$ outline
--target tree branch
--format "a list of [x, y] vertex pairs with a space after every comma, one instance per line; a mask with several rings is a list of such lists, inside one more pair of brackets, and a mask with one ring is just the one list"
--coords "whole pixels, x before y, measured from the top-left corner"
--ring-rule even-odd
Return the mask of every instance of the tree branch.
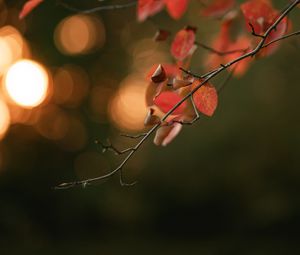
[[195, 42], [196, 45], [211, 52], [212, 53], [216, 54], [220, 56], [231, 55], [229, 54], [240, 53], [244, 53], [248, 51], [250, 49], [248, 48], [243, 49], [239, 49], [228, 51], [220, 51], [208, 46], [204, 44], [199, 42]]
[[[291, 3], [283, 10], [281, 14], [266, 31], [261, 37], [260, 41], [254, 49], [225, 64], [223, 64], [219, 67], [201, 76], [192, 73], [181, 68], [180, 69], [190, 75], [198, 79], [201, 79], [201, 83], [197, 86], [185, 96], [170, 110], [162, 117], [162, 122], [153, 126], [142, 138], [135, 146], [127, 150], [128, 154], [124, 160], [114, 169], [110, 172], [104, 175], [80, 181], [78, 181], [63, 183], [54, 188], [59, 189], [66, 189], [78, 186], [86, 187], [88, 185], [92, 183], [106, 179], [113, 176], [120, 171], [120, 175], [123, 168], [126, 164], [134, 155], [148, 138], [152, 135], [171, 114], [184, 102], [188, 99], [191, 98], [194, 93], [213, 78], [231, 66], [237, 63], [246, 58], [255, 56], [260, 50], [266, 47], [271, 44], [289, 37], [300, 34], [297, 32], [293, 33], [274, 40], [265, 45], [266, 39], [273, 29], [276, 29], [277, 25], [300, 3], [300, 0], [295, 0]], [[121, 174], [120, 183], [123, 184], [123, 179]], [[113, 151], [115, 150], [110, 147]]]
[[59, 5], [63, 7], [68, 10], [72, 11], [73, 12], [85, 14], [89, 14], [101, 11], [112, 10], [116, 10], [123, 9], [135, 6], [137, 5], [137, 1], [133, 1], [128, 3], [122, 4], [109, 5], [99, 6], [97, 7], [84, 10], [77, 8], [63, 2], [64, 1], [58, 0], [57, 3]]

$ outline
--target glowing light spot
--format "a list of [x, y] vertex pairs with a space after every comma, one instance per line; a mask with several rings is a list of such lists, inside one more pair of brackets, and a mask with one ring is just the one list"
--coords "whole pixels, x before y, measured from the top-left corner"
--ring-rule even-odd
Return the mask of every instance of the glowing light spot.
[[6, 74], [5, 81], [5, 87], [8, 95], [12, 101], [19, 105], [23, 107], [30, 108], [35, 107], [42, 103], [46, 97], [48, 89], [48, 85], [49, 80], [48, 75], [45, 69], [39, 64], [35, 62], [28, 60], [20, 60], [10, 67]]
[[28, 48], [22, 36], [19, 32], [18, 30], [11, 26], [5, 26], [0, 29], [0, 56], [1, 54], [0, 63], [0, 75], [6, 72], [7, 68], [13, 63], [26, 55], [28, 55]]
[[133, 131], [142, 130], [144, 127], [144, 119], [147, 113], [147, 109], [145, 101], [146, 85], [144, 81], [143, 83], [143, 78], [134, 76], [129, 76], [123, 81], [119, 90], [114, 97], [111, 102], [109, 106], [109, 113], [111, 118], [115, 125], [121, 129], [129, 131]]
[[49, 139], [54, 140], [59, 140], [63, 139], [66, 135], [70, 127], [69, 124], [69, 119], [66, 113], [63, 112], [59, 107], [52, 105], [46, 105], [48, 106], [42, 108], [39, 115], [38, 120], [35, 126], [38, 132], [43, 136]]
[[57, 48], [63, 53], [69, 55], [84, 54], [89, 53], [98, 48], [100, 48], [104, 45], [105, 39], [105, 30], [102, 22], [97, 18], [92, 16], [82, 15], [74, 15], [61, 21], [57, 27], [55, 31], [54, 38]]
[[0, 139], [2, 139], [7, 131], [10, 124], [10, 116], [8, 108], [5, 103], [1, 100], [0, 101]]
[[87, 74], [83, 69], [78, 66], [74, 65], [67, 65], [58, 69], [54, 74], [53, 80], [54, 84], [53, 89], [53, 99], [55, 103], [60, 104], [73, 108], [79, 106], [87, 95], [89, 91], [89, 78]]

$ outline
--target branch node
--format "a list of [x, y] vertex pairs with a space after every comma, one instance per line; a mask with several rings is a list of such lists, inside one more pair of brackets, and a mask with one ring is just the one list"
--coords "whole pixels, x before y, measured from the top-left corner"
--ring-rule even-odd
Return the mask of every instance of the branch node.
[[262, 38], [263, 39], [267, 36], [265, 35], [261, 35], [256, 33], [255, 30], [255, 29], [252, 23], [248, 23], [251, 28], [252, 31], [251, 32], [252, 35], [258, 37]]

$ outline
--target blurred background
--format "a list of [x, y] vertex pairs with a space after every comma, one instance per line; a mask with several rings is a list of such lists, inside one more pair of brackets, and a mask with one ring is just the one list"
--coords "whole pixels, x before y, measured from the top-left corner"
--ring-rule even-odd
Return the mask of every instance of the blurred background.
[[[78, 188], [62, 191], [52, 190], [54, 186], [62, 182], [102, 175], [117, 165], [121, 158], [108, 153], [102, 155], [93, 140], [110, 138], [116, 146], [125, 149], [135, 141], [119, 136], [120, 133], [138, 133], [143, 131], [143, 121], [146, 111], [144, 96], [146, 86], [145, 74], [156, 63], [172, 63], [168, 42], [157, 44], [151, 39], [158, 28], [166, 28], [174, 33], [187, 24], [198, 27], [197, 40], [209, 45], [218, 30], [221, 21], [202, 19], [199, 14], [201, 3], [193, 1], [184, 17], [179, 21], [172, 20], [165, 11], [142, 23], [137, 23], [135, 8], [84, 15], [75, 14], [50, 1], [45, 1], [24, 20], [19, 20], [18, 15], [24, 1], [0, 1], [0, 254], [230, 254], [299, 254], [300, 204], [300, 142], [299, 87], [300, 39], [296, 38], [285, 41], [275, 55], [255, 62], [243, 77], [232, 80], [222, 92], [216, 114], [211, 118], [204, 118], [191, 127], [186, 127], [176, 140], [166, 148], [155, 147], [149, 140], [127, 165], [124, 172], [127, 180], [139, 180], [138, 184], [131, 188], [120, 187], [117, 177], [86, 189]], [[201, 73], [207, 53], [200, 48], [193, 57], [192, 70]], [[99, 5], [98, 1], [66, 1], [82, 9]], [[291, 16], [295, 29], [299, 29], [300, 9], [296, 9]], [[289, 1], [273, 1], [278, 8]], [[215, 80], [215, 84], [222, 83], [223, 76]], [[119, 3], [123, 1], [107, 1], [107, 3]]]

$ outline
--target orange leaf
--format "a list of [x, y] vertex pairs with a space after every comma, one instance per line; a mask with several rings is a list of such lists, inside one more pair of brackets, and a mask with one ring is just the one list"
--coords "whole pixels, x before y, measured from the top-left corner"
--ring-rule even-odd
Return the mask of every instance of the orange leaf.
[[141, 22], [145, 20], [149, 17], [154, 15], [161, 11], [164, 7], [164, 0], [138, 0], [137, 11], [137, 17], [139, 22]]
[[165, 0], [165, 3], [167, 7], [168, 12], [172, 18], [176, 19], [180, 19], [182, 17], [186, 10], [188, 5], [188, 0]]
[[28, 0], [23, 6], [23, 7], [20, 13], [19, 14], [19, 19], [23, 19], [24, 18], [34, 9], [40, 4], [44, 1], [42, 0]]
[[[210, 116], [212, 116], [214, 113], [218, 103], [218, 96], [215, 87], [208, 83], [206, 83], [200, 87], [193, 95], [193, 99], [196, 106], [199, 111], [205, 115]], [[201, 84], [202, 80], [196, 80], [192, 85], [192, 89], [194, 89]]]
[[171, 52], [174, 58], [181, 61], [185, 59], [193, 48], [195, 41], [195, 30], [193, 29], [187, 28], [179, 31], [176, 35], [172, 43], [171, 48]]

